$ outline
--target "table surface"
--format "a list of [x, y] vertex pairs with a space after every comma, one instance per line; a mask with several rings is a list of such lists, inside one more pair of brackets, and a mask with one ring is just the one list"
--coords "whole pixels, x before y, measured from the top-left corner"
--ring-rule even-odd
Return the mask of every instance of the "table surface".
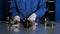
[[35, 27], [35, 26], [28, 29], [24, 28], [21, 24], [16, 24], [12, 26], [7, 24], [5, 24], [1, 22], [0, 23], [0, 34], [60, 34], [60, 23], [55, 24], [57, 25], [51, 26], [45, 26], [41, 24], [40, 24]]

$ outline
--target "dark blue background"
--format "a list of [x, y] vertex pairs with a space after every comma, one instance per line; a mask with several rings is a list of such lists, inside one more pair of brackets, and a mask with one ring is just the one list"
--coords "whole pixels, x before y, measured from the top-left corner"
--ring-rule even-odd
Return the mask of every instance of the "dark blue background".
[[59, 22], [60, 20], [60, 0], [56, 0], [55, 7], [55, 12], [56, 10], [55, 14], [55, 18], [56, 22]]
[[8, 0], [0, 0], [0, 21], [2, 21], [6, 19], [8, 11]]

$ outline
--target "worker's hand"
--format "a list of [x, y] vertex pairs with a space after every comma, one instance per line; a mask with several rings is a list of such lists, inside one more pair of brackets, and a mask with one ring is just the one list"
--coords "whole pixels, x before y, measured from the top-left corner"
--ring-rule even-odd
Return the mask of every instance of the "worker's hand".
[[15, 16], [14, 21], [19, 21], [20, 23], [20, 17], [19, 16]]
[[36, 19], [36, 14], [34, 13], [30, 16], [29, 16], [28, 20], [33, 21], [37, 20]]

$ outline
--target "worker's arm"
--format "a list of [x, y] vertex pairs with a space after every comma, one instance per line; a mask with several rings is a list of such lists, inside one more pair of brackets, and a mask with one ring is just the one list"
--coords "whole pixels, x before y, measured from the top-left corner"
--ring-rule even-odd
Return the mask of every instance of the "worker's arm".
[[39, 6], [39, 9], [28, 18], [28, 20], [33, 21], [35, 21], [37, 17], [41, 17], [45, 14], [46, 10], [46, 4], [45, 0], [40, 0], [38, 8]]
[[46, 2], [45, 1], [47, 0], [40, 0], [39, 7], [39, 8], [36, 12], [36, 17], [41, 17], [45, 14], [46, 10]]
[[20, 21], [20, 16], [19, 18], [17, 10], [16, 7], [17, 9], [15, 2], [14, 1], [16, 0], [11, 0], [10, 3], [10, 11], [12, 15], [13, 17], [14, 15], [14, 21]]
[[14, 16], [18, 16], [18, 15], [15, 2], [14, 1], [16, 0], [11, 0], [10, 3], [10, 11], [13, 17]]

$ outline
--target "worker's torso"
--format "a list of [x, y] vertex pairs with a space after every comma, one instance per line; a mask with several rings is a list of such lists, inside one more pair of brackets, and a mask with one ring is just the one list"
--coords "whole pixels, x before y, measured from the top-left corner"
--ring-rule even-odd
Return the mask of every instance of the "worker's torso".
[[[38, 9], [37, 7], [38, 7], [39, 3], [40, 0], [16, 0], [18, 6], [18, 8], [20, 10], [20, 13], [22, 13], [24, 16], [28, 16], [30, 14], [34, 12]], [[21, 14], [20, 15], [21, 15]]]

